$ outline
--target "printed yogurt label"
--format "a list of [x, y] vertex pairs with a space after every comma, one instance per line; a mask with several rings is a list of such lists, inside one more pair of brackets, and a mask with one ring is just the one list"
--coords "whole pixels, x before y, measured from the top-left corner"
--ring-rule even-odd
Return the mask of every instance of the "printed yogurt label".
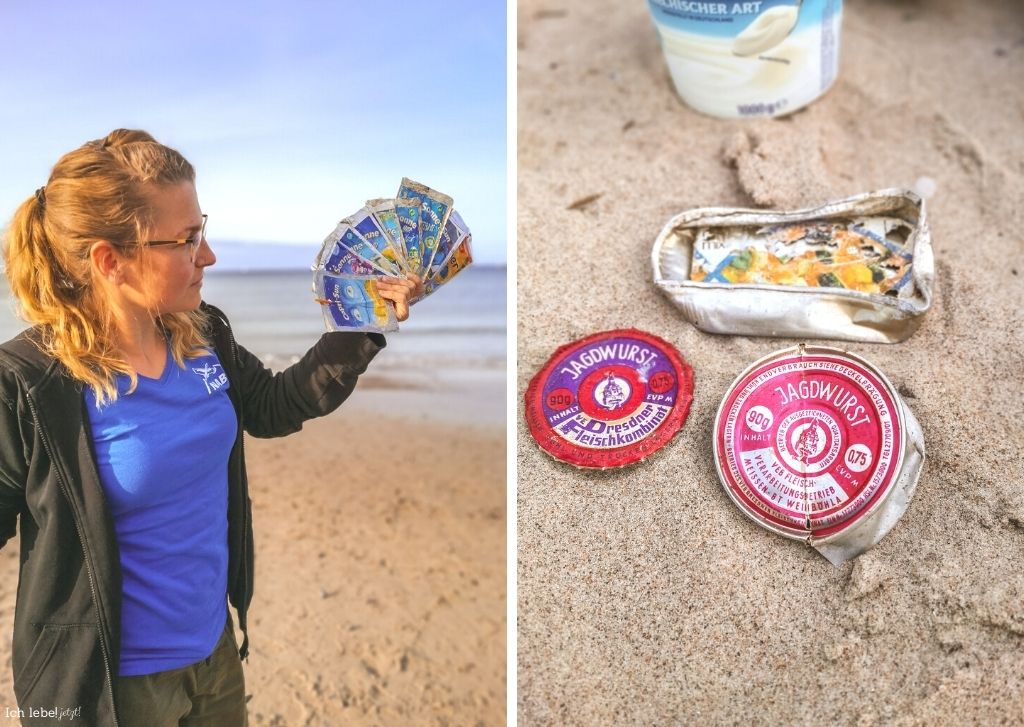
[[750, 516], [794, 536], [824, 537], [855, 525], [886, 494], [900, 470], [903, 435], [898, 410], [888, 385], [868, 366], [853, 357], [838, 352], [834, 354], [793, 355], [777, 358], [745, 374], [732, 388], [723, 403], [716, 426], [716, 455], [723, 481], [732, 497]]
[[838, 0], [762, 0], [750, 2], [721, 2], [698, 0], [647, 0], [661, 39], [664, 54], [677, 90], [684, 101], [698, 110], [712, 115], [726, 117], [772, 116], [793, 111], [812, 101], [830, 86], [837, 73], [842, 2]]
[[526, 396], [527, 418], [531, 433], [543, 449], [559, 459], [582, 467], [605, 468], [622, 466], [642, 459], [665, 444], [682, 426], [692, 400], [692, 370], [670, 344], [655, 336], [636, 330], [616, 330], [593, 335], [559, 349], [530, 383]]

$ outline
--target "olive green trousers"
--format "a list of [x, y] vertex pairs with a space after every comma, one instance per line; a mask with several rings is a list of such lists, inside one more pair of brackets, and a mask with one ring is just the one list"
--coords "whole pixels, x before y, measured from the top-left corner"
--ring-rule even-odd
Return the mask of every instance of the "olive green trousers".
[[247, 727], [245, 683], [230, 611], [225, 629], [213, 652], [208, 658], [189, 666], [141, 676], [118, 677], [117, 708], [121, 727]]

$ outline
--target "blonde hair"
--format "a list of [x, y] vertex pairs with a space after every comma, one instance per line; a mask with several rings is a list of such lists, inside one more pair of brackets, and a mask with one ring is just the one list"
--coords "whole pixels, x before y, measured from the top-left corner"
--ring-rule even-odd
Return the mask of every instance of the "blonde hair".
[[[143, 185], [163, 186], [195, 181], [194, 167], [177, 151], [159, 143], [145, 131], [119, 129], [62, 156], [53, 169], [46, 185], [19, 206], [5, 235], [4, 256], [7, 277], [23, 318], [39, 327], [43, 350], [61, 362], [74, 378], [93, 388], [99, 404], [113, 402], [117, 397], [116, 375], [123, 374], [130, 378], [130, 393], [137, 384], [137, 373], [117, 349], [112, 338], [113, 311], [103, 292], [94, 283], [89, 249], [98, 239], [119, 243], [147, 239], [153, 221]], [[179, 367], [208, 345], [205, 317], [197, 311], [153, 316], [167, 334], [172, 355]], [[147, 255], [145, 246], [126, 246], [122, 252], [131, 258]]]

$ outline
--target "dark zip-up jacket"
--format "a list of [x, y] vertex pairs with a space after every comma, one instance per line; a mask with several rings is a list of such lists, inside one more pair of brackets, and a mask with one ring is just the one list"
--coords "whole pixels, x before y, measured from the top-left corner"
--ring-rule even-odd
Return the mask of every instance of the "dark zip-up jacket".
[[[91, 727], [118, 726], [115, 689], [120, 650], [122, 580], [114, 524], [101, 487], [80, 382], [73, 380], [63, 366], [39, 349], [37, 330], [29, 329], [0, 348], [0, 547], [14, 536], [20, 515], [21, 553], [12, 650], [14, 689], [24, 724], [65, 724], [71, 719]], [[210, 338], [230, 382], [228, 393], [238, 418], [238, 433], [228, 463], [228, 595], [244, 637], [239, 656], [248, 656], [247, 612], [253, 593], [253, 535], [243, 447], [243, 431], [257, 437], [281, 436], [298, 431], [305, 420], [330, 413], [349, 396], [359, 375], [386, 342], [377, 334], [327, 332], [295, 365], [273, 375], [258, 358], [236, 344], [223, 312], [203, 303], [211, 328]]]

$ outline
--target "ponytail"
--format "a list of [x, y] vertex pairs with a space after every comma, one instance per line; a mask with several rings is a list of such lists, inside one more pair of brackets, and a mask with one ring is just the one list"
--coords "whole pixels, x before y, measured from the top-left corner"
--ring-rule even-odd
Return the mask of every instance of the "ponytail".
[[[136, 386], [137, 374], [116, 348], [112, 335], [113, 310], [94, 283], [89, 251], [96, 240], [123, 241], [144, 239], [151, 222], [147, 200], [142, 189], [143, 184], [169, 185], [194, 180], [194, 168], [176, 151], [157, 142], [145, 131], [119, 129], [64, 156], [56, 164], [47, 183], [18, 207], [4, 237], [5, 270], [21, 316], [41, 329], [43, 350], [60, 361], [73, 377], [94, 388], [99, 404], [117, 399], [116, 375], [125, 374], [131, 379], [130, 391]], [[161, 315], [158, 322], [167, 332], [173, 357], [179, 365], [208, 345], [203, 316], [196, 311]], [[125, 255], [138, 254], [141, 248], [127, 247]]]

